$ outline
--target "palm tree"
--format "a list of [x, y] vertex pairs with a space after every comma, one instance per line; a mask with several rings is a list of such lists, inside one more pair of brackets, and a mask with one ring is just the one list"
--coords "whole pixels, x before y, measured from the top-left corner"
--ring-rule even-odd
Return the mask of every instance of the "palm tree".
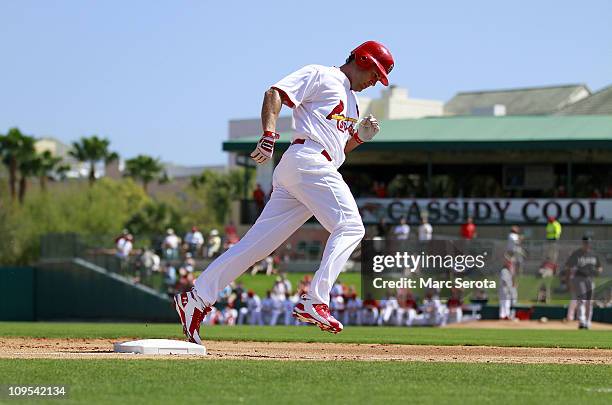
[[20, 176], [19, 181], [19, 202], [23, 205], [27, 187], [27, 179], [38, 174], [41, 170], [42, 160], [40, 156], [36, 152], [34, 145], [34, 138], [26, 136], [23, 139], [22, 147], [18, 155], [18, 168]]
[[148, 190], [148, 185], [151, 181], [156, 180], [160, 182], [167, 180], [167, 176], [164, 170], [164, 166], [160, 163], [159, 159], [155, 159], [149, 156], [143, 155], [139, 155], [136, 157], [125, 161], [125, 171], [124, 176], [131, 177], [140, 180], [142, 183], [145, 194]]
[[17, 174], [19, 163], [22, 158], [30, 153], [30, 149], [33, 149], [33, 138], [23, 135], [18, 128], [11, 128], [5, 136], [0, 136], [0, 157], [3, 163], [7, 166], [9, 173], [9, 184], [12, 201], [16, 199], [16, 192]]
[[68, 153], [81, 162], [88, 162], [90, 166], [89, 169], [89, 181], [91, 186], [95, 181], [95, 164], [100, 161], [103, 161], [107, 164], [119, 158], [118, 153], [109, 151], [110, 140], [103, 138], [99, 138], [96, 134], [88, 138], [83, 136], [78, 142], [72, 142], [73, 149]]
[[46, 188], [47, 179], [54, 173], [61, 175], [66, 172], [70, 168], [68, 166], [59, 164], [62, 162], [62, 158], [53, 156], [51, 152], [47, 150], [40, 154], [39, 153], [40, 165], [37, 175], [38, 174], [42, 191], [45, 192]]

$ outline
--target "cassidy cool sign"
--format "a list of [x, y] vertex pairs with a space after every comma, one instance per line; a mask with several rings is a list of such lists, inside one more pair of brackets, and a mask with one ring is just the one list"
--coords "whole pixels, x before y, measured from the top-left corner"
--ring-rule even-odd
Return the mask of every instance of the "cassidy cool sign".
[[546, 223], [549, 216], [553, 216], [563, 223], [586, 224], [612, 224], [612, 200], [600, 199], [595, 200], [581, 199], [386, 199], [365, 198], [356, 200], [365, 223], [377, 223], [382, 217], [396, 222], [400, 217], [405, 216], [409, 222], [419, 222], [422, 213], [426, 212], [430, 222], [441, 224], [461, 224], [471, 215], [476, 222], [494, 224], [525, 224]]

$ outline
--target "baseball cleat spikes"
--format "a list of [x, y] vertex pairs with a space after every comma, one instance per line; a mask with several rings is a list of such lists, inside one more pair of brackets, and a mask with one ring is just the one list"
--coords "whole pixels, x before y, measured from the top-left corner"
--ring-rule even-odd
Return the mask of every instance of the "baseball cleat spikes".
[[341, 323], [332, 316], [329, 311], [329, 307], [325, 304], [321, 303], [313, 303], [311, 299], [306, 295], [304, 294], [295, 306], [293, 310], [293, 316], [299, 320], [306, 323], [310, 323], [318, 326], [321, 330], [336, 334], [342, 331], [343, 327]]
[[183, 332], [190, 342], [202, 345], [200, 334], [200, 327], [205, 317], [212, 309], [210, 306], [205, 306], [204, 304], [193, 288], [190, 291], [174, 295], [175, 308], [181, 321], [183, 328]]

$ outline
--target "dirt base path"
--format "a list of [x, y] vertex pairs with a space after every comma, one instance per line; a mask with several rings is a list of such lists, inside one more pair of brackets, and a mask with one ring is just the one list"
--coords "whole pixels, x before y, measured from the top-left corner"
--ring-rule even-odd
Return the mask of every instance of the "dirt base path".
[[[411, 361], [489, 363], [550, 364], [612, 364], [612, 350], [596, 349], [530, 348], [508, 347], [459, 346], [397, 345], [316, 343], [213, 341], [212, 341], [206, 341], [206, 345], [209, 355], [204, 357], [196, 357], [203, 359], [236, 359], [297, 361], [304, 360], [346, 360], [369, 361]], [[101, 339], [44, 339], [22, 338], [0, 338], [0, 358], [19, 359], [49, 358], [58, 359], [176, 359], [194, 358], [194, 356], [180, 356], [176, 355], [152, 356], [118, 353], [113, 353], [113, 344], [117, 340]]]

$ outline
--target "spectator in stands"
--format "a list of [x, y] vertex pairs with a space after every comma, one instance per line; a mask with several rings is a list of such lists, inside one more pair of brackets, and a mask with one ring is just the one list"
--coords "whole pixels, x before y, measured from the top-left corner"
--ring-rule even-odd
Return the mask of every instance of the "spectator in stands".
[[373, 186], [374, 195], [378, 198], [387, 198], [387, 190], [386, 186], [384, 182], [380, 182], [374, 181]]
[[190, 280], [189, 275], [189, 273], [184, 268], [180, 268], [179, 271], [179, 275], [178, 280], [175, 286], [175, 289], [176, 293], [183, 293], [189, 291], [193, 286], [193, 279]]
[[344, 290], [339, 278], [332, 287], [330, 294], [330, 309], [333, 316], [337, 319], [342, 319], [345, 309], [344, 295]]
[[213, 258], [220, 254], [222, 242], [221, 238], [217, 229], [212, 229], [209, 234], [207, 246], [207, 252], [206, 256], [209, 258]]
[[249, 290], [247, 294], [247, 305], [249, 316], [249, 325], [263, 325], [262, 310], [262, 304], [259, 296], [255, 294], [253, 290]]
[[267, 257], [260, 261], [254, 264], [251, 269], [251, 275], [253, 276], [257, 274], [257, 273], [261, 271], [265, 271], [266, 275], [271, 276], [274, 272], [274, 257], [272, 256], [267, 256]]
[[389, 294], [385, 300], [381, 300], [380, 305], [381, 314], [379, 316], [377, 324], [380, 325], [385, 325], [389, 323], [392, 317], [396, 312], [399, 307], [397, 299], [393, 296]]
[[167, 260], [177, 260], [179, 257], [179, 253], [180, 239], [174, 232], [173, 228], [168, 228], [166, 232], [166, 236], [163, 242], [162, 246], [164, 254], [164, 258]]
[[164, 266], [163, 273], [164, 283], [171, 294], [174, 295], [175, 288], [174, 288], [177, 282], [177, 274], [176, 269], [172, 266], [171, 262], [167, 261]]
[[440, 326], [445, 324], [446, 318], [446, 313], [447, 309], [441, 302], [438, 295], [432, 290], [428, 290], [425, 295], [425, 297], [421, 306], [421, 310], [423, 314], [423, 320], [426, 324], [434, 326]]
[[400, 327], [403, 323], [407, 326], [412, 326], [414, 322], [417, 317], [417, 310], [418, 306], [416, 301], [411, 291], [407, 290], [403, 293], [398, 295], [398, 306], [396, 320], [396, 325]]
[[567, 198], [567, 193], [564, 185], [559, 185], [556, 190], [554, 196], [557, 198]]
[[238, 316], [238, 311], [234, 306], [233, 302], [229, 302], [228, 304], [221, 313], [221, 324], [226, 325], [232, 326], [235, 325], [239, 315]]
[[161, 263], [160, 257], [156, 254], [155, 254], [153, 250], [146, 248], [140, 257], [140, 264], [146, 275], [150, 275], [154, 272], [159, 272]]
[[355, 286], [350, 286], [345, 297], [345, 310], [344, 314], [343, 323], [345, 325], [351, 324], [356, 325], [362, 325], [362, 303], [361, 299], [357, 295]]
[[231, 220], [225, 228], [225, 249], [228, 249], [239, 241], [239, 237], [235, 226]]
[[288, 292], [284, 283], [281, 276], [277, 276], [271, 292], [273, 300], [274, 299], [279, 301], [283, 301], [287, 298]]
[[299, 297], [296, 293], [292, 295], [288, 295], [284, 302], [284, 309], [283, 307], [284, 315], [284, 325], [288, 326], [291, 325], [297, 325], [299, 322], [292, 316], [294, 306], [299, 301]]
[[262, 214], [261, 213], [265, 205], [265, 193], [262, 188], [260, 184], [258, 182], [255, 189], [252, 194], [253, 199], [255, 202], [257, 208], [258, 214]]
[[466, 223], [464, 223], [461, 227], [461, 237], [466, 240], [471, 240], [477, 237], [477, 231], [476, 226], [473, 221], [473, 217], [469, 216], [471, 217], [468, 217]]
[[262, 316], [265, 324], [275, 326], [281, 313], [281, 309], [283, 308], [283, 301], [279, 301], [279, 300], [272, 296], [272, 291], [268, 290], [265, 298], [262, 302]]
[[133, 248], [133, 237], [130, 233], [124, 237], [119, 239], [116, 245], [116, 255], [120, 260], [121, 270], [123, 271], [127, 270], [127, 267], [129, 263], [129, 257], [131, 252]]
[[447, 301], [447, 323], [455, 322], [460, 323], [462, 319], [463, 314], [462, 309], [463, 303], [460, 290], [455, 288], [451, 290], [451, 297]]
[[232, 303], [232, 307], [237, 311], [237, 317], [238, 317], [237, 321], [240, 322], [240, 316], [241, 312], [248, 312], [246, 306], [246, 293], [243, 286], [243, 282], [237, 282], [233, 288], [230, 298], [230, 302]]
[[287, 294], [291, 295], [293, 291], [291, 282], [290, 281], [287, 276], [287, 274], [283, 272], [280, 276], [286, 290]]
[[388, 231], [388, 225], [387, 225], [385, 217], [382, 217], [376, 226], [376, 235], [374, 236], [384, 239], [387, 237]]
[[304, 275], [303, 279], [299, 281], [298, 285], [298, 289], [297, 292], [299, 296], [310, 293], [309, 292], [310, 284], [312, 280], [312, 275], [308, 274]]
[[192, 226], [191, 231], [185, 235], [184, 240], [187, 246], [187, 250], [193, 257], [197, 257], [202, 248], [204, 244], [204, 238], [201, 232], [197, 228], [196, 226]]
[[129, 233], [128, 229], [123, 229], [121, 234], [114, 239], [114, 243], [116, 246], [118, 242], [122, 239], [126, 238]]
[[406, 217], [403, 215], [400, 219], [400, 223], [394, 227], [393, 232], [395, 239], [400, 240], [408, 240], [409, 238], [410, 231], [410, 227], [407, 223]]
[[421, 241], [428, 241], [432, 240], [433, 230], [432, 226], [431, 225], [428, 221], [428, 216], [424, 214], [421, 218], [421, 223], [418, 229], [418, 240]]
[[363, 302], [363, 323], [366, 325], [376, 325], [379, 315], [379, 305], [378, 301], [374, 299], [369, 295]]
[[185, 260], [182, 264], [181, 267], [185, 269], [190, 273], [191, 273], [195, 270], [196, 264], [196, 263], [191, 253], [187, 252], [185, 256]]
[[561, 225], [554, 216], [549, 216], [548, 221], [546, 227], [546, 239], [549, 241], [557, 241], [560, 239], [562, 232], [562, 227]]

